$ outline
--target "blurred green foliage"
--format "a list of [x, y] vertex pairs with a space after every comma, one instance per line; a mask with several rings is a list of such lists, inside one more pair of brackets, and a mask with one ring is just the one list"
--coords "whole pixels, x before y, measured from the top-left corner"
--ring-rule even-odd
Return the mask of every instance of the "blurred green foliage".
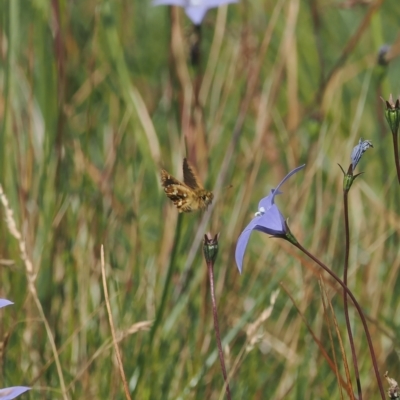
[[[306, 162], [306, 169], [284, 185], [277, 201], [297, 238], [341, 275], [344, 255], [341, 174], [337, 162], [347, 169], [351, 151], [361, 135], [375, 144], [357, 167], [366, 173], [354, 183], [350, 195], [351, 250], [349, 284], [367, 313], [382, 375], [387, 369], [394, 378], [399, 377], [398, 357], [400, 286], [399, 205], [400, 191], [396, 180], [391, 139], [380, 98], [400, 93], [398, 46], [400, 10], [393, 2], [373, 1], [366, 5], [351, 1], [249, 0], [209, 11], [202, 26], [200, 66], [190, 66], [189, 53], [193, 28], [181, 9], [151, 6], [150, 1], [69, 0], [2, 0], [0, 4], [0, 180], [33, 264], [36, 290], [57, 347], [66, 388], [63, 393], [45, 325], [27, 283], [26, 264], [21, 260], [19, 246], [6, 224], [4, 207], [0, 211], [0, 296], [15, 301], [15, 306], [1, 313], [0, 338], [10, 335], [2, 355], [1, 387], [21, 384], [34, 386], [24, 399], [124, 399], [123, 388], [115, 359], [101, 281], [100, 246], [105, 246], [108, 289], [126, 375], [134, 399], [219, 399], [225, 395], [217, 357], [206, 268], [201, 252], [201, 239], [207, 231], [221, 234], [215, 272], [220, 324], [234, 399], [340, 399], [340, 385], [334, 371], [330, 368], [289, 297], [281, 290], [268, 318], [260, 324], [255, 336], [250, 337], [248, 328], [270, 305], [270, 297], [282, 281], [331, 358], [335, 350], [341, 376], [345, 377], [337, 332], [326, 322], [318, 281], [321, 271], [287, 244], [254, 232], [247, 250], [242, 277], [233, 262], [236, 239], [257, 209], [258, 201], [293, 168]], [[181, 163], [186, 155], [197, 168], [201, 179], [216, 194], [212, 212], [181, 215], [180, 235], [176, 234], [177, 212], [161, 189], [159, 174], [161, 166], [181, 179]], [[378, 395], [361, 324], [350, 307], [365, 399]], [[350, 362], [340, 290], [323, 274], [348, 358]], [[380, 45], [393, 44], [393, 56], [386, 68], [375, 64]], [[150, 325], [161, 306], [165, 308], [152, 335]], [[166, 287], [168, 270], [171, 274], [171, 285]]]

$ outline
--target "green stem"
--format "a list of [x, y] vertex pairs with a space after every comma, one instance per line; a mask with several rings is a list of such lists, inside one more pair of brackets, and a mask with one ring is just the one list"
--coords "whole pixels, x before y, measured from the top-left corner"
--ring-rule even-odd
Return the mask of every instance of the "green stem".
[[367, 340], [373, 366], [378, 385], [382, 400], [386, 399], [382, 381], [380, 377], [375, 352], [373, 347], [371, 338], [365, 316], [359, 304], [352, 293], [344, 283], [334, 272], [318, 259], [304, 248], [303, 246], [296, 242], [294, 245], [295, 246], [319, 265], [340, 284], [347, 294], [351, 299], [358, 312], [362, 322]]
[[209, 273], [210, 289], [211, 293], [213, 314], [214, 324], [214, 328], [218, 347], [220, 363], [225, 383], [226, 394], [228, 400], [231, 400], [231, 396], [229, 384], [227, 377], [226, 369], [225, 365], [223, 352], [221, 342], [219, 327], [218, 316], [215, 297], [214, 282], [214, 275], [213, 271], [214, 263], [212, 261], [208, 262], [207, 261], [208, 275]]
[[[348, 306], [348, 302], [347, 293], [345, 289], [343, 290], [344, 310], [347, 330], [351, 349], [353, 365], [354, 367], [357, 386], [358, 394], [358, 399], [362, 400], [362, 392], [358, 364], [352, 332], [349, 316]], [[344, 190], [343, 194], [344, 208], [345, 230], [345, 253], [344, 270], [343, 281], [346, 286], [348, 286], [348, 267], [349, 261], [350, 239], [349, 229], [348, 206], [348, 190]]]

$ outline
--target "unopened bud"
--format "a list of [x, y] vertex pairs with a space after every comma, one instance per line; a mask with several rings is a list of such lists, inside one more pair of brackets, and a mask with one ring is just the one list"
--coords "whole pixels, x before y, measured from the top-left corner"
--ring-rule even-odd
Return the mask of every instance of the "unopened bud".
[[393, 135], [397, 135], [399, 127], [400, 121], [400, 101], [398, 98], [395, 103], [394, 101], [393, 103], [393, 98], [391, 94], [388, 101], [385, 101], [386, 105], [385, 116], [390, 128]]
[[209, 233], [205, 235], [204, 236], [203, 251], [205, 259], [207, 263], [214, 263], [216, 259], [218, 252], [218, 245], [219, 233], [214, 236], [214, 239], [210, 233]]

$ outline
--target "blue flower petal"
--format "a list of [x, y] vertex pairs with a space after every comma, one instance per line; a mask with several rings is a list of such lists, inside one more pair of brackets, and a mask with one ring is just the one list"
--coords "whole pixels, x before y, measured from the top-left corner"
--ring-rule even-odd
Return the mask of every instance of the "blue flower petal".
[[184, 7], [186, 6], [186, 1], [184, 0], [153, 0], [152, 4], [153, 6], [164, 5], [168, 5]]
[[289, 178], [294, 174], [296, 173], [305, 167], [305, 163], [303, 165], [296, 168], [286, 175], [276, 188], [271, 190], [270, 194], [266, 197], [260, 200], [259, 205], [259, 210], [262, 206], [266, 212], [274, 203], [274, 200], [275, 196], [282, 193], [279, 189], [286, 181]]
[[245, 251], [248, 243], [249, 238], [253, 230], [257, 230], [271, 235], [285, 234], [285, 220], [275, 203], [266, 213], [253, 219], [239, 236], [235, 252], [236, 263], [241, 274], [242, 268]]
[[253, 218], [241, 234], [238, 239], [235, 252], [235, 257], [236, 263], [240, 273], [242, 272], [242, 267], [243, 263], [244, 255], [247, 245], [249, 238], [254, 228], [257, 226], [258, 222], [262, 216], [258, 217]]
[[218, 7], [223, 4], [233, 3], [237, 3], [239, 0], [153, 0], [153, 6], [164, 5], [168, 5], [179, 6], [184, 8], [186, 14], [192, 22], [196, 25], [200, 25], [205, 15], [209, 9]]
[[257, 224], [256, 230], [259, 226], [265, 229], [262, 231], [272, 235], [279, 234], [286, 234], [285, 220], [283, 216], [276, 205], [274, 203], [271, 208], [264, 214], [260, 218]]
[[185, 8], [185, 12], [189, 19], [196, 25], [200, 25], [206, 14], [209, 9], [209, 7], [203, 6], [186, 6]]
[[279, 189], [287, 179], [291, 177], [291, 176], [299, 171], [305, 167], [305, 164], [302, 165], [296, 168], [286, 175], [284, 179], [279, 183], [275, 190], [278, 191]]
[[282, 192], [278, 190], [286, 180], [294, 174], [304, 168], [305, 164], [292, 170], [279, 184], [276, 189], [272, 189], [270, 194], [266, 197], [260, 200], [259, 205], [259, 210], [256, 217], [250, 222], [241, 234], [238, 239], [235, 252], [235, 260], [240, 273], [242, 272], [243, 261], [246, 248], [251, 234], [254, 229], [270, 235], [282, 235], [286, 234], [286, 228], [285, 219], [279, 210], [279, 209], [274, 203], [274, 197]]
[[258, 211], [263, 210], [263, 212], [269, 210], [274, 203], [274, 189], [272, 189], [269, 195], [261, 199], [258, 205]]
[[11, 400], [31, 389], [32, 388], [20, 386], [16, 386], [14, 387], [10, 387], [2, 389], [0, 389], [0, 399], [3, 400]]
[[372, 142], [369, 140], [363, 140], [361, 137], [358, 144], [353, 148], [351, 155], [351, 159], [352, 167], [353, 171], [354, 171], [361, 158], [364, 153], [368, 148], [373, 147]]
[[10, 305], [14, 304], [14, 303], [6, 299], [0, 299], [0, 308]]
[[[197, 0], [198, 3], [209, 8], [215, 8], [220, 6], [220, 5], [232, 3], [238, 3], [238, 0]], [[193, 3], [193, 0], [192, 1]]]
[[209, 9], [212, 8], [218, 7], [223, 4], [233, 3], [237, 3], [239, 0], [153, 0], [153, 6], [165, 5], [183, 7], [186, 14], [195, 25], [200, 25]]

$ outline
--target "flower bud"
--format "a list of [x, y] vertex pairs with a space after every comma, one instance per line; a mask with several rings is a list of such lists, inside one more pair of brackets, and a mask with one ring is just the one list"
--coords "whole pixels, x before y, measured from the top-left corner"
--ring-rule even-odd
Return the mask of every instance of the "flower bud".
[[398, 98], [394, 104], [392, 95], [389, 95], [389, 100], [385, 101], [386, 105], [385, 116], [390, 128], [393, 135], [397, 135], [399, 127], [400, 121], [400, 101]]
[[210, 233], [209, 233], [205, 235], [204, 234], [203, 250], [204, 256], [207, 263], [214, 263], [216, 259], [218, 252], [218, 245], [219, 233], [215, 235], [214, 239]]

